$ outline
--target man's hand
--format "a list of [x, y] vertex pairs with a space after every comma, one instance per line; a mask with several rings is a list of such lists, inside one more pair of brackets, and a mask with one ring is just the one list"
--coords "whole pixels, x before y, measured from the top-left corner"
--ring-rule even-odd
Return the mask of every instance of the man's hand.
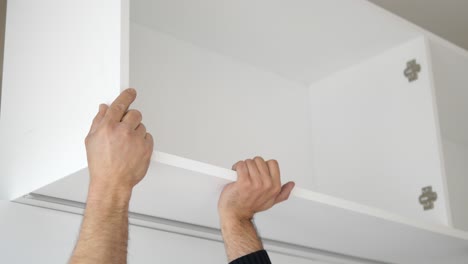
[[78, 242], [70, 260], [70, 264], [88, 264], [95, 263], [112, 264], [117, 263], [121, 264], [126, 263], [127, 255], [128, 227], [128, 210], [132, 189], [145, 175], [148, 169], [153, 148], [153, 139], [142, 123], [142, 114], [136, 110], [127, 110], [136, 97], [136, 91], [132, 89], [127, 89], [120, 94], [110, 106], [100, 105], [99, 111], [94, 119], [88, 135], [85, 140], [90, 174], [90, 182], [86, 208]]
[[151, 134], [147, 133], [145, 126], [141, 123], [142, 119], [142, 114], [136, 110], [131, 110], [127, 111], [130, 105], [136, 99], [136, 91], [133, 89], [127, 89], [121, 93], [109, 107], [104, 104], [100, 105], [98, 113], [94, 119], [89, 133], [85, 140], [87, 153], [90, 176], [90, 198], [94, 199], [108, 191], [115, 191], [121, 193], [130, 193], [132, 189], [138, 182], [142, 180], [146, 173], [150, 162], [151, 155], [153, 151], [153, 139]]
[[263, 158], [259, 157], [252, 159], [248, 159], [244, 161], [240, 161], [233, 165], [233, 170], [237, 171], [238, 178], [236, 182], [230, 184], [225, 187], [221, 195], [218, 206], [220, 216], [222, 221], [234, 219], [237, 220], [251, 220], [255, 213], [267, 210], [277, 203], [287, 200], [294, 186], [294, 182], [289, 182], [281, 187], [280, 172], [277, 160], [270, 160], [265, 162]]
[[253, 159], [248, 159], [244, 161], [240, 161], [233, 165], [233, 170], [237, 171], [238, 178], [236, 182], [226, 185], [219, 199], [218, 207], [221, 223], [221, 230], [223, 234], [228, 260], [231, 261], [249, 254], [264, 249], [252, 222], [254, 215], [259, 212], [267, 210], [276, 204], [287, 200], [294, 186], [294, 182], [289, 182], [282, 186], [281, 183], [279, 166], [276, 160], [265, 161], [260, 156]]

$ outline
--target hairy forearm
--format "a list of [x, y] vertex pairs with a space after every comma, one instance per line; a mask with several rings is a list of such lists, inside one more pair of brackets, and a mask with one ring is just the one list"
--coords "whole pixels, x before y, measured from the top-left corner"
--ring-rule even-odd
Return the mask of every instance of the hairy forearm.
[[101, 188], [91, 185], [89, 191], [89, 193], [81, 230], [77, 244], [70, 260], [70, 264], [106, 263], [126, 263], [127, 255], [128, 227], [128, 210], [131, 191], [114, 191], [109, 188]]
[[221, 222], [221, 229], [223, 237], [228, 260], [230, 262], [241, 257], [249, 254], [263, 249], [263, 246], [252, 221], [250, 220], [240, 220], [233, 218], [229, 219], [223, 220]]

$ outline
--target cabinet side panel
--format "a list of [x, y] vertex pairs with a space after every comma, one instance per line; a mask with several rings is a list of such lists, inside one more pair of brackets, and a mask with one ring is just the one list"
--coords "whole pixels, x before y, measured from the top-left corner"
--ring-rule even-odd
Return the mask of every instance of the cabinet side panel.
[[28, 0], [8, 1], [7, 13], [4, 72], [0, 137], [1, 142], [0, 175], [0, 199], [11, 199], [22, 195], [87, 166], [84, 148], [84, 140], [92, 120], [98, 109], [99, 103], [110, 101], [120, 90], [121, 30], [121, 1], [109, 0], [95, 0], [73, 1], [51, 0], [40, 1]]
[[450, 204], [452, 213], [452, 219], [454, 227], [460, 229], [468, 231], [468, 211], [467, 207], [468, 203], [468, 197], [466, 194], [466, 189], [468, 185], [468, 146], [457, 142], [454, 142], [446, 138], [443, 139], [445, 163], [449, 193]]
[[437, 101], [441, 126], [441, 130], [442, 136], [468, 145], [468, 124], [467, 120], [468, 112], [468, 73], [468, 52], [457, 50], [439, 40], [434, 40], [430, 39], [429, 42], [433, 64], [434, 77], [436, 88]]
[[217, 53], [195, 46], [189, 43], [132, 22], [131, 27], [131, 84], [137, 88], [140, 95], [134, 106], [142, 111], [145, 125], [155, 136], [155, 148], [160, 151], [228, 168], [237, 161], [260, 155], [268, 159], [277, 159], [280, 163], [283, 180], [294, 180], [302, 186], [309, 188], [313, 185], [311, 157], [310, 152], [309, 119], [307, 87]]
[[[319, 191], [334, 195], [417, 219], [425, 220], [448, 225], [445, 196], [436, 122], [434, 111], [432, 88], [424, 39], [421, 37], [386, 52], [372, 59], [329, 77], [311, 86], [312, 135], [317, 183]], [[434, 209], [425, 211], [418, 200], [425, 186], [431, 186], [433, 190], [439, 194]], [[417, 80], [410, 82], [404, 75], [404, 70], [417, 73]], [[416, 64], [411, 67], [406, 64], [413, 60], [422, 68], [418, 73]]]
[[437, 100], [438, 114], [440, 122], [446, 173], [447, 177], [447, 185], [449, 196], [453, 223], [455, 227], [468, 230], [468, 209], [467, 211], [468, 197], [466, 194], [466, 186], [468, 186], [468, 119], [468, 52], [452, 47], [452, 45], [441, 40], [430, 38], [429, 43], [434, 73], [435, 91]]
[[3, 68], [4, 48], [5, 26], [6, 14], [6, 0], [0, 0], [0, 115], [1, 113], [1, 100], [2, 92], [3, 72]]

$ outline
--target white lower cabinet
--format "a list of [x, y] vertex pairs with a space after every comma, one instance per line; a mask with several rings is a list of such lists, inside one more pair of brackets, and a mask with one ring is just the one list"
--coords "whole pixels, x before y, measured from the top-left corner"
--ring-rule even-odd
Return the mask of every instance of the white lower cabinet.
[[290, 200], [256, 217], [256, 225], [276, 263], [465, 263], [468, 259], [468, 197], [464, 194], [468, 181], [468, 88], [468, 52], [377, 8], [366, 1], [323, 0], [318, 1], [216, 0], [188, 1], [181, 0], [83, 1], [71, 7], [58, 0], [48, 0], [44, 13], [31, 12], [29, 0], [19, 0], [9, 4], [8, 10], [2, 104], [2, 175], [1, 196], [18, 202], [81, 214], [86, 201], [88, 178], [83, 140], [99, 102], [110, 102], [120, 89], [129, 86], [137, 88], [138, 97], [133, 107], [143, 112], [143, 122], [155, 138], [155, 151], [147, 177], [136, 187], [131, 204], [131, 223], [141, 239], [134, 242], [138, 250], [150, 249], [153, 242], [144, 242], [147, 230], [156, 229], [193, 236], [174, 243], [184, 245], [210, 243], [222, 249], [219, 243], [207, 240], [220, 240], [216, 203], [223, 186], [236, 179], [235, 173], [227, 168], [239, 160], [259, 155], [279, 160], [283, 181], [294, 180], [297, 185]]
[[[74, 214], [2, 201], [0, 205], [0, 229], [2, 236], [0, 243], [0, 250], [2, 254], [2, 263], [37, 263], [60, 264], [67, 263], [75, 244], [81, 222], [81, 216]], [[210, 264], [227, 263], [223, 242], [182, 235], [175, 233], [131, 225], [129, 235], [128, 264], [161, 263], [175, 264], [182, 263], [205, 263]], [[270, 258], [275, 263], [322, 264], [330, 263], [289, 256], [273, 252], [269, 252]]]

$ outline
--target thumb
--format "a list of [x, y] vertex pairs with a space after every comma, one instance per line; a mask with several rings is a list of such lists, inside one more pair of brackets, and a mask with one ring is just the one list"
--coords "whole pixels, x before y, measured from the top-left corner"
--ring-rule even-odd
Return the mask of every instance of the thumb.
[[280, 192], [276, 198], [275, 200], [275, 204], [277, 204], [287, 200], [289, 197], [291, 192], [295, 186], [295, 183], [291, 181], [283, 185]]

